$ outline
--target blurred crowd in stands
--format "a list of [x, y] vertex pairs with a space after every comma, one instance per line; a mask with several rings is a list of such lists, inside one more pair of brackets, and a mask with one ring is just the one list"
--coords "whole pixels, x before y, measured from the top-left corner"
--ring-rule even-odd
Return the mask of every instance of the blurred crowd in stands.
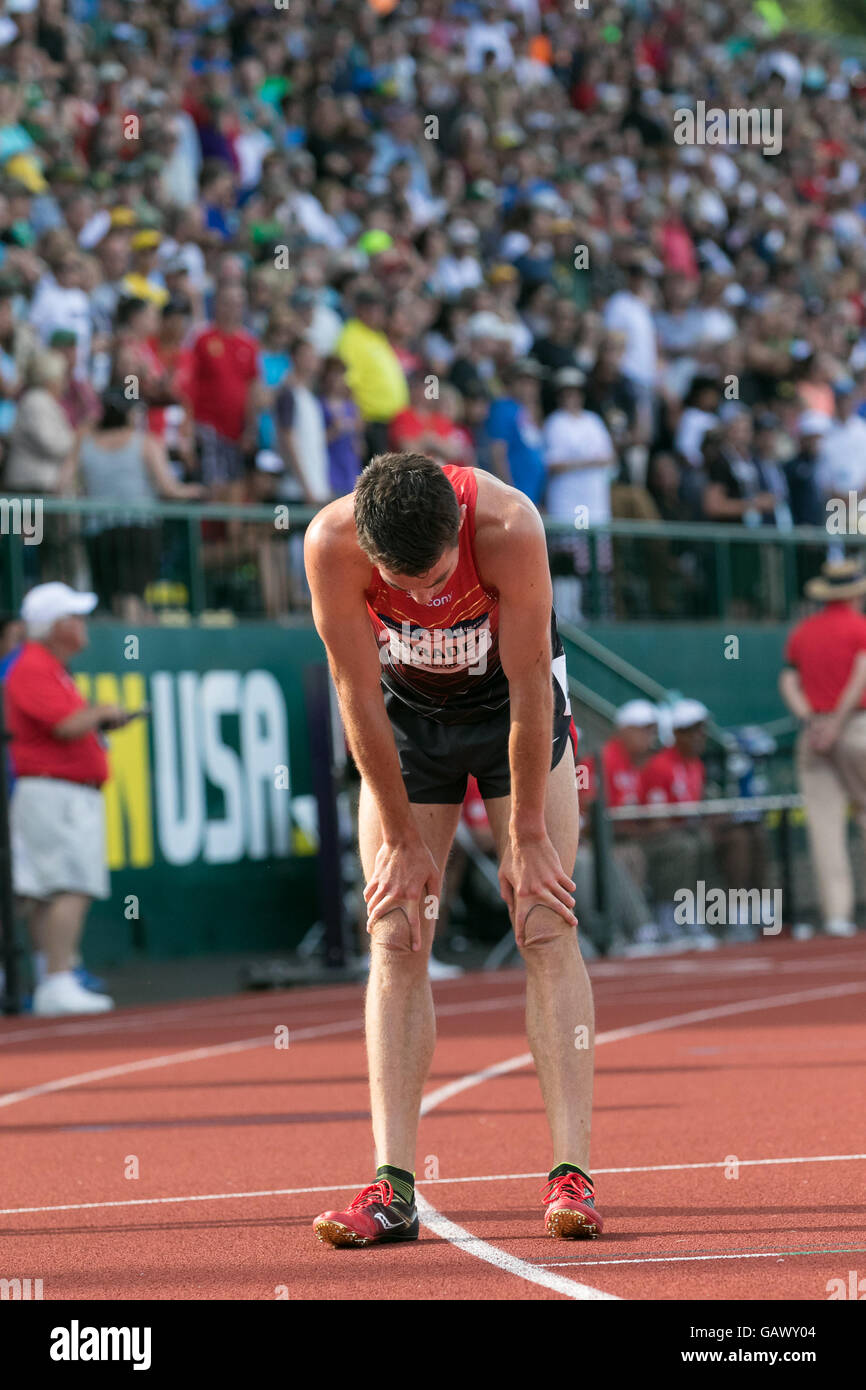
[[[8, 0], [0, 25], [0, 483], [4, 495], [75, 496], [122, 504], [159, 499], [320, 503], [347, 492], [373, 453], [406, 448], [489, 470], [526, 492], [551, 518], [582, 529], [619, 517], [652, 522], [709, 520], [747, 526], [825, 525], [828, 498], [866, 492], [866, 62], [784, 25], [784, 6], [736, 0], [624, 0], [578, 7], [570, 0], [290, 0], [67, 0]], [[146, 530], [95, 510], [83, 525], [91, 582], [105, 602], [113, 582], [135, 599], [160, 567]], [[772, 155], [756, 144], [676, 143], [676, 113], [701, 101], [723, 111], [745, 107], [780, 114], [781, 148]], [[587, 549], [572, 535], [558, 557], [559, 572], [586, 573]]]

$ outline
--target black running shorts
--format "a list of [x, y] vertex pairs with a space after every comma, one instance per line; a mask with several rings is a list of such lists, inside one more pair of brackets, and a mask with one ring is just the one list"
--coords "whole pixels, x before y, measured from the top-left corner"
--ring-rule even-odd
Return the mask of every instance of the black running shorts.
[[[476, 778], [483, 799], [503, 797], [510, 794], [510, 768], [508, 752], [510, 725], [510, 709], [508, 703], [480, 722], [445, 724], [417, 713], [388, 690], [384, 689], [385, 704], [394, 734], [403, 778], [410, 802], [424, 804], [461, 804], [465, 796], [469, 774]], [[571, 714], [555, 710], [553, 720], [551, 770], [557, 766], [570, 742]]]

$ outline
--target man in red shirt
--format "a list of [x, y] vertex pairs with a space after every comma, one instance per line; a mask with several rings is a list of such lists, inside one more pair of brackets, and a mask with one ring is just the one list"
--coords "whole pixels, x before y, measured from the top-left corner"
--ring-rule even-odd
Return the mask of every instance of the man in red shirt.
[[648, 700], [636, 699], [628, 702], [617, 711], [616, 720], [617, 733], [605, 744], [602, 753], [606, 803], [609, 808], [640, 804], [641, 796], [641, 771], [649, 756], [658, 733], [658, 717], [655, 708]]
[[217, 499], [239, 502], [244, 499], [244, 451], [252, 443], [255, 418], [255, 393], [251, 390], [259, 375], [258, 346], [255, 339], [242, 328], [246, 296], [242, 286], [225, 282], [217, 289], [213, 324], [203, 330], [193, 344], [190, 377], [190, 393], [200, 455], [202, 480]]
[[411, 374], [408, 380], [410, 404], [393, 417], [388, 428], [389, 447], [394, 450], [421, 451], [440, 462], [464, 463], [468, 452], [465, 438], [458, 426], [441, 410], [436, 408], [437, 400], [430, 401], [426, 395], [427, 376], [420, 370]]
[[116, 706], [88, 706], [67, 670], [67, 663], [88, 644], [84, 616], [96, 607], [96, 594], [76, 592], [63, 583], [53, 582], [31, 588], [21, 607], [28, 637], [4, 685], [5, 715], [15, 784], [10, 807], [10, 821], [14, 890], [25, 902], [34, 948], [45, 956], [46, 973], [33, 992], [33, 1012], [42, 1016], [105, 1012], [114, 1002], [107, 996], [86, 990], [72, 973], [90, 900], [109, 897], [102, 788], [110, 773], [101, 731], [123, 727], [131, 716]]
[[[684, 936], [674, 917], [674, 898], [679, 889], [693, 889], [700, 878], [707, 882], [712, 876], [712, 839], [699, 820], [665, 820], [649, 822], [645, 843], [649, 877], [661, 942], [678, 942], [699, 949], [708, 949], [718, 945], [718, 939], [708, 932], [705, 923], [687, 923]], [[706, 775], [702, 757], [706, 742], [706, 721], [710, 713], [700, 701], [685, 698], [676, 703], [670, 713], [674, 742], [651, 757], [642, 769], [640, 777], [640, 802], [647, 805], [692, 803], [703, 800]]]
[[[645, 898], [648, 870], [644, 842], [647, 832], [646, 822], [626, 821], [613, 821], [615, 838], [614, 857], [615, 920], [624, 937], [615, 936], [614, 945], [629, 954], [651, 953], [660, 942], [660, 931]], [[635, 699], [625, 703], [617, 712], [615, 720], [617, 733], [603, 746], [601, 757], [607, 807], [614, 808], [639, 805], [641, 801], [641, 775], [658, 735], [658, 714], [654, 705], [647, 699]]]
[[823, 603], [823, 608], [797, 625], [788, 638], [779, 688], [786, 705], [802, 724], [796, 754], [798, 781], [805, 805], [809, 837], [825, 931], [832, 936], [854, 936], [854, 887], [847, 847], [848, 804], [856, 805], [861, 826], [866, 827], [866, 619], [861, 611], [866, 579], [855, 560], [825, 563], [820, 575], [806, 584], [806, 595]]

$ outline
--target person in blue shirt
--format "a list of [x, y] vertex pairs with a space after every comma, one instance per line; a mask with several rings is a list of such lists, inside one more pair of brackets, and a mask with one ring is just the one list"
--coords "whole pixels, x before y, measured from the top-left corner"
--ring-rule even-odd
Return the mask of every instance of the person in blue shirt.
[[24, 643], [25, 631], [23, 621], [17, 616], [7, 613], [0, 613], [0, 685], [1, 685], [18, 656]]
[[508, 375], [508, 395], [492, 402], [487, 422], [487, 432], [490, 442], [492, 470], [505, 481], [526, 494], [534, 504], [541, 504], [546, 482], [546, 468], [543, 447], [540, 383], [544, 375], [543, 366], [531, 359], [522, 359], [513, 364]]

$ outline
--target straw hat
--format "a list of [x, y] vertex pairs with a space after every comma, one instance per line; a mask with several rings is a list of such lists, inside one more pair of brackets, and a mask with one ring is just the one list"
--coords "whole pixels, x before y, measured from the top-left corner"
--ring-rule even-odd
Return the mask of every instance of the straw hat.
[[866, 593], [866, 575], [855, 558], [841, 561], [828, 561], [822, 567], [821, 574], [807, 582], [805, 589], [806, 596], [823, 602], [850, 599]]

